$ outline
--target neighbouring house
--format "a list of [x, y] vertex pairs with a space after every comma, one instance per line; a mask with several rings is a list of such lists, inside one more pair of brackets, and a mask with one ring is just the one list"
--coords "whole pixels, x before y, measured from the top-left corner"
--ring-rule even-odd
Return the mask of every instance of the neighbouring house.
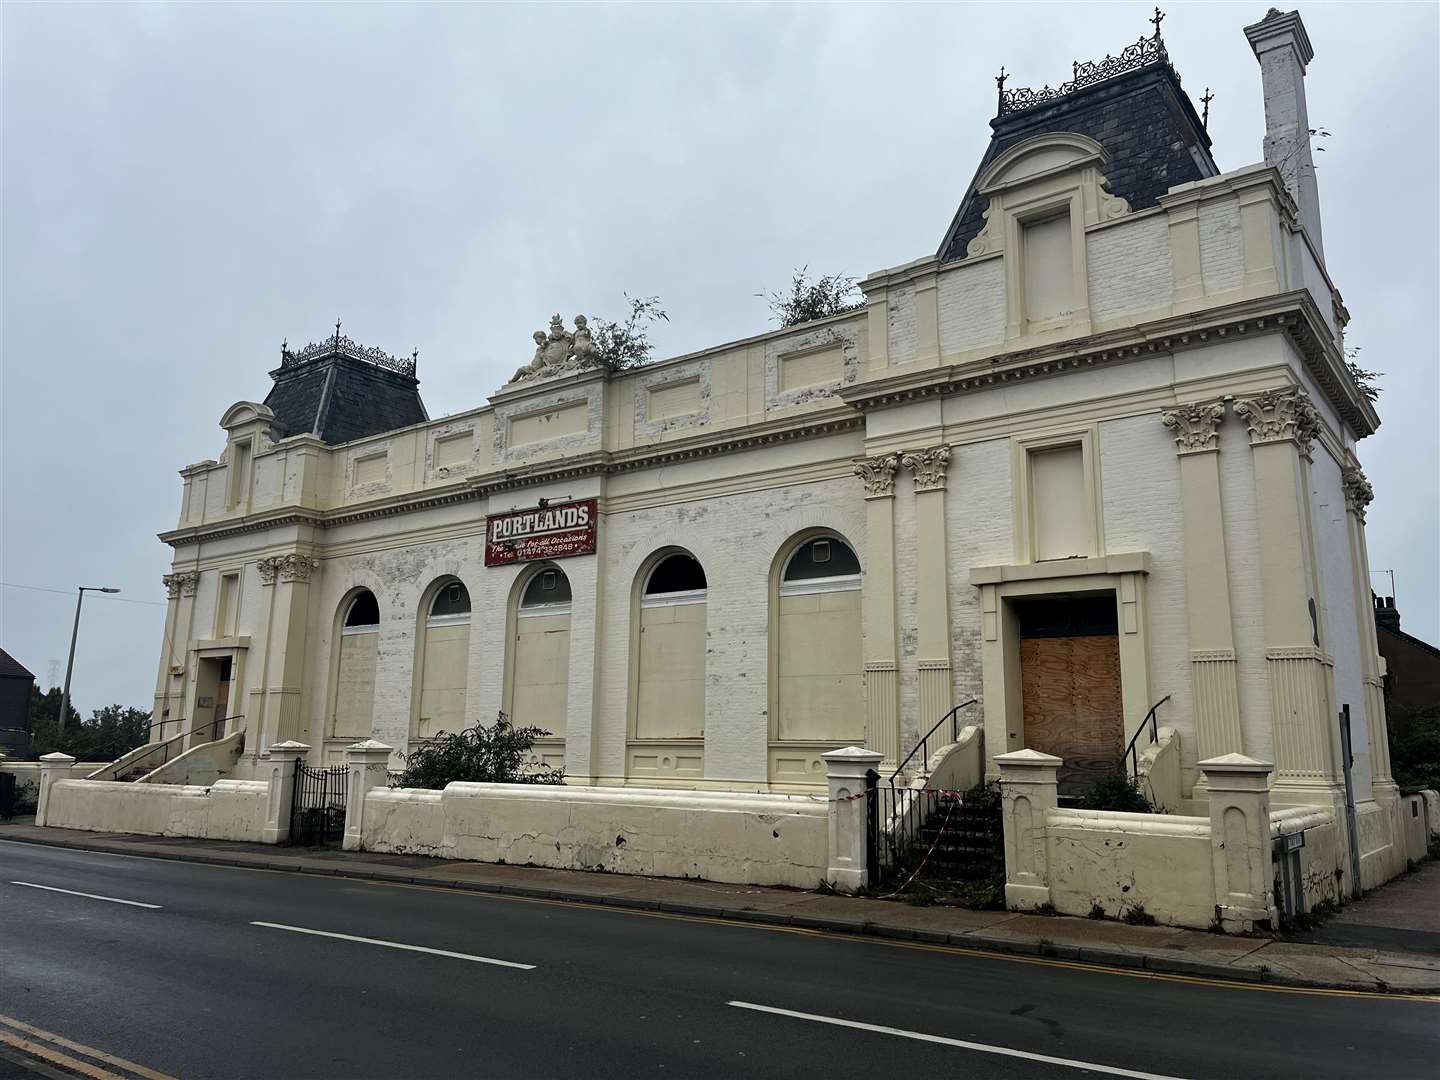
[[1378, 650], [1385, 663], [1384, 680], [1385, 702], [1391, 730], [1399, 734], [1405, 730], [1410, 717], [1422, 710], [1440, 708], [1440, 648], [1402, 630], [1400, 616], [1393, 597], [1374, 596], [1374, 605]]
[[35, 677], [8, 653], [0, 648], [0, 756], [15, 759], [29, 756], [31, 747], [32, 720], [30, 710]]
[[[438, 732], [489, 721], [500, 710], [549, 732], [539, 752], [612, 808], [630, 787], [708, 806], [735, 792], [805, 795], [825, 790], [828, 751], [868, 747], [881, 773], [923, 784], [943, 744], [983, 747], [973, 779], [1005, 777], [1009, 899], [1016, 906], [1144, 903], [1169, 921], [1249, 926], [1273, 915], [1271, 842], [1307, 835], [1305, 882], [1381, 882], [1405, 867], [1404, 812], [1391, 772], [1363, 525], [1371, 493], [1357, 455], [1380, 420], [1344, 363], [1345, 306], [1334, 280], [1364, 267], [1327, 267], [1304, 93], [1312, 48], [1299, 15], [1274, 11], [1244, 30], [1259, 62], [1266, 124], [1262, 161], [1223, 173], [1158, 30], [1053, 90], [1000, 87], [991, 141], [934, 252], [867, 276], [861, 308], [615, 373], [598, 364], [584, 318], [536, 332], [534, 356], [477, 408], [430, 421], [419, 396], [415, 364], [335, 335], [282, 356], [267, 399], [226, 408], [221, 455], [183, 468], [179, 521], [160, 538], [174, 550], [154, 708], [161, 742], [232, 740], [234, 779], [265, 777], [270, 746], [300, 743], [312, 766], [341, 761], [351, 743], [398, 756]], [[1106, 814], [1065, 805], [1128, 753], [1168, 814]], [[387, 793], [387, 813], [415, 815], [410, 850], [441, 849], [440, 802]], [[1351, 715], [1353, 815], [1348, 810], [1338, 711]]]

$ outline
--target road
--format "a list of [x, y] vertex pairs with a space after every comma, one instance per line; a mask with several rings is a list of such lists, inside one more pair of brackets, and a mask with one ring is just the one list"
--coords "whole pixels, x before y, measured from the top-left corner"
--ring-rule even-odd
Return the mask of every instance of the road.
[[[703, 1077], [890, 1076], [977, 1077], [1430, 1077], [1440, 1056], [1440, 1003], [1378, 996], [1235, 986], [1173, 976], [1111, 972], [1055, 961], [985, 956], [950, 948], [533, 900], [0, 843], [0, 1077], [18, 1076], [16, 1042], [60, 1048], [52, 1035], [172, 1077]], [[93, 1075], [146, 1075], [101, 1065]]]

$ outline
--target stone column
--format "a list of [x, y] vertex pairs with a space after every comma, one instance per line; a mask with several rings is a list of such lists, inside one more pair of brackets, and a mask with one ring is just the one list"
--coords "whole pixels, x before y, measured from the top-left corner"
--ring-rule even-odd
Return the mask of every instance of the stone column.
[[1365, 532], [1365, 511], [1373, 496], [1373, 489], [1358, 466], [1348, 466], [1342, 469], [1342, 483], [1345, 499], [1362, 677], [1365, 688], [1364, 706], [1368, 728], [1373, 795], [1376, 801], [1394, 801], [1398, 796], [1398, 787], [1393, 780], [1387, 722], [1373, 603], [1368, 574], [1368, 553]]
[[1006, 907], [1024, 910], [1037, 908], [1051, 901], [1046, 840], [1046, 816], [1058, 803], [1057, 769], [1064, 763], [1060, 758], [1029, 749], [997, 755], [994, 760], [999, 769], [1002, 795], [1006, 877]]
[[1218, 428], [1226, 413], [1223, 401], [1187, 404], [1161, 413], [1164, 425], [1176, 432], [1184, 523], [1184, 560], [1186, 587], [1186, 609], [1199, 758], [1209, 758], [1243, 751], [1227, 559], [1220, 487]]
[[1276, 777], [1275, 794], [1284, 802], [1336, 805], [1339, 776], [1334, 740], [1336, 727], [1332, 705], [1330, 657], [1324, 651], [1311, 531], [1306, 466], [1311, 442], [1318, 433], [1319, 419], [1305, 392], [1297, 387], [1283, 387], [1235, 401], [1235, 413], [1249, 425], [1253, 457], [1256, 515], [1259, 537], [1259, 568]]
[[271, 745], [263, 764], [269, 785], [269, 797], [265, 827], [262, 832], [262, 843], [285, 844], [289, 837], [297, 761], [303, 761], [312, 747], [295, 741], [287, 741]]
[[1217, 915], [1226, 931], [1247, 932], [1263, 921], [1277, 926], [1273, 897], [1273, 880], [1269, 796], [1270, 763], [1258, 761], [1239, 754], [1230, 754], [1198, 762], [1208, 784], [1213, 870]]
[[827, 883], [839, 891], [849, 893], [861, 892], [868, 885], [867, 858], [867, 823], [866, 774], [881, 765], [882, 753], [850, 746], [822, 754], [827, 766], [829, 810]]
[[47, 824], [48, 808], [52, 784], [57, 780], [68, 778], [76, 758], [61, 752], [54, 752], [40, 757], [41, 769], [36, 816], [36, 826], [43, 826]]
[[342, 846], [343, 850], [361, 850], [365, 801], [368, 790], [388, 785], [388, 761], [393, 748], [375, 740], [364, 740], [345, 748], [345, 760], [347, 771], [346, 814]]
[[901, 462], [913, 475], [916, 504], [916, 542], [917, 664], [919, 679], [919, 709], [917, 737], [924, 734], [944, 717], [953, 704], [950, 649], [948, 559], [946, 535], [946, 477], [951, 450], [948, 444], [903, 454]]
[[247, 755], [258, 757], [271, 745], [304, 737], [319, 738], [322, 732], [309, 732], [302, 710], [309, 612], [309, 584], [320, 563], [307, 554], [293, 552], [260, 559], [257, 564], [263, 590], [267, 593], [266, 637], [260, 649], [260, 677], [256, 680], [249, 707], [254, 715], [246, 717]]
[[891, 452], [857, 462], [854, 470], [864, 483], [867, 517], [866, 553], [867, 563], [862, 580], [862, 621], [863, 625], [867, 746], [882, 753], [884, 764], [893, 768], [899, 762], [899, 695], [896, 627], [894, 485], [900, 456]]

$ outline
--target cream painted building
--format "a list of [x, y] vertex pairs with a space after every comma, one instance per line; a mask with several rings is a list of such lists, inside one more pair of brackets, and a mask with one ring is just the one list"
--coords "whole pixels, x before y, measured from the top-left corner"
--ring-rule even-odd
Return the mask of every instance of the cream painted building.
[[882, 753], [891, 768], [958, 703], [983, 730], [986, 760], [1027, 747], [1061, 757], [1061, 796], [1119, 758], [1152, 709], [1180, 746], [1180, 803], [1193, 809], [1207, 798], [1197, 762], [1236, 753], [1273, 763], [1272, 804], [1344, 806], [1339, 710], [1350, 708], [1360, 843], [1375, 881], [1392, 875], [1395, 812], [1365, 550], [1364, 512], [1371, 495], [1356, 454], [1379, 418], [1344, 366], [1345, 307], [1325, 261], [1302, 82], [1312, 49], [1298, 15], [1274, 13], [1246, 30], [1260, 64], [1267, 128], [1262, 161], [1224, 174], [1157, 33], [1053, 92], [1001, 88], [993, 139], [936, 253], [869, 275], [861, 308], [613, 374], [594, 363], [584, 324], [538, 333], [535, 359], [475, 409], [432, 422], [420, 402], [413, 364], [334, 338], [282, 357], [267, 403], [239, 402], [224, 412], [221, 454], [183, 469], [167, 617], [154, 703], [165, 737], [195, 744], [244, 731], [235, 776], [257, 775], [269, 745], [295, 739], [327, 762], [364, 737], [398, 748], [505, 712], [552, 732], [542, 751], [576, 783], [790, 791], [824, 785], [823, 752], [858, 742]]

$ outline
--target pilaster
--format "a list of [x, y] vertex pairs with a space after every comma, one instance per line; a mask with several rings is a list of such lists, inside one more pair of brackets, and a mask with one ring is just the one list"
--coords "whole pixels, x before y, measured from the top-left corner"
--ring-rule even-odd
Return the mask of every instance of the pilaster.
[[1220, 486], [1218, 428], [1226, 413], [1223, 401], [1186, 404], [1162, 413], [1162, 423], [1176, 432], [1184, 523], [1184, 557], [1186, 592], [1186, 610], [1199, 758], [1209, 758], [1243, 751], [1228, 568]]
[[916, 503], [916, 596], [919, 696], [918, 737], [943, 718], [953, 705], [950, 651], [948, 566], [945, 507], [947, 473], [951, 450], [948, 444], [905, 453], [900, 462], [912, 474]]
[[1377, 800], [1392, 801], [1398, 796], [1398, 787], [1393, 780], [1387, 722], [1373, 603], [1368, 574], [1368, 554], [1365, 531], [1365, 509], [1373, 499], [1373, 489], [1358, 464], [1342, 468], [1342, 483], [1347, 514], [1347, 525], [1362, 676], [1365, 692], [1364, 705], [1368, 729], [1373, 790]]
[[855, 462], [855, 472], [864, 484], [867, 524], [866, 550], [868, 561], [862, 580], [862, 616], [864, 647], [867, 746], [883, 755], [883, 764], [893, 768], [899, 762], [899, 695], [896, 628], [894, 486], [900, 456], [891, 452]]
[[916, 362], [918, 366], [935, 366], [939, 364], [940, 355], [938, 311], [938, 274], [928, 273], [915, 279], [914, 288], [917, 333]]
[[255, 736], [252, 746], [247, 738], [247, 755], [260, 755], [273, 743], [281, 743], [306, 737], [320, 738], [321, 732], [309, 732], [301, 712], [306, 658], [310, 584], [321, 563], [304, 553], [292, 552], [260, 559], [257, 564], [267, 611], [266, 636], [261, 652], [261, 672], [251, 696], [251, 707], [259, 713], [246, 721], [246, 729]]
[[1201, 305], [1204, 300], [1203, 273], [1201, 260], [1198, 218], [1200, 203], [1193, 201], [1167, 207], [1169, 242], [1173, 270], [1172, 303], [1175, 314], [1191, 310]]
[[1311, 443], [1318, 431], [1318, 417], [1306, 394], [1297, 387], [1283, 387], [1235, 401], [1235, 413], [1249, 426], [1253, 460], [1266, 663], [1274, 741], [1277, 796], [1292, 802], [1333, 802], [1339, 782], [1331, 688], [1331, 661], [1324, 649], [1314, 563], [1305, 468]]

